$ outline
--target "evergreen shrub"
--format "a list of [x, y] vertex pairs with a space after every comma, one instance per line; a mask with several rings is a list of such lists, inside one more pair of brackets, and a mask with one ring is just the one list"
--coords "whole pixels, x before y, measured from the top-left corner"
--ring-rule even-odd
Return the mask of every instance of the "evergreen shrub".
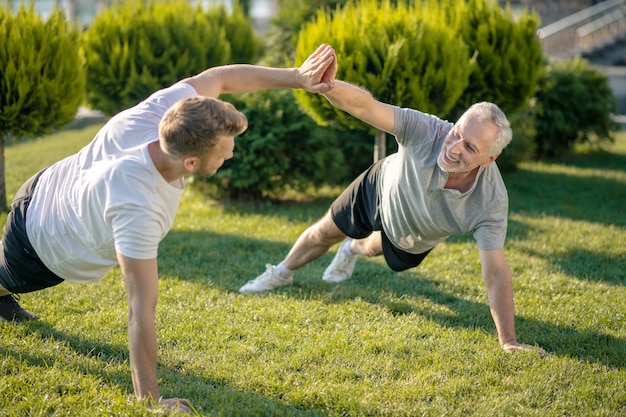
[[261, 55], [263, 51], [263, 45], [260, 39], [256, 37], [255, 30], [249, 18], [244, 12], [244, 10], [238, 1], [235, 1], [232, 13], [229, 15], [225, 7], [218, 7], [210, 9], [206, 15], [208, 20], [206, 24], [212, 24], [224, 28], [227, 41], [230, 43], [231, 54], [228, 63], [254, 63]]
[[270, 27], [266, 34], [266, 56], [263, 58], [267, 65], [274, 66], [283, 66], [294, 61], [296, 45], [298, 34], [303, 25], [307, 23], [314, 18], [320, 9], [324, 9], [330, 12], [345, 4], [348, 0], [277, 0], [278, 8], [276, 15], [272, 18]]
[[[350, 2], [334, 11], [320, 10], [315, 20], [305, 25], [299, 33], [296, 51], [296, 62], [301, 62], [323, 42], [334, 46], [338, 59], [338, 78], [364, 87], [378, 100], [403, 107], [411, 107], [425, 112], [439, 115], [448, 113], [467, 86], [472, 66], [469, 52], [465, 44], [439, 16], [442, 11], [435, 5], [429, 8], [388, 1], [366, 0], [357, 3]], [[369, 148], [370, 152], [357, 154], [351, 152], [355, 144], [339, 141], [344, 153], [359, 166], [372, 161], [373, 138], [375, 130], [333, 106], [322, 96], [296, 91], [297, 100], [317, 122], [357, 133], [350, 136], [363, 141]]]
[[[245, 60], [254, 59], [258, 42], [254, 37], [250, 22], [237, 7], [231, 18], [236, 25], [231, 24], [230, 17], [226, 17], [224, 12], [215, 9], [203, 10], [199, 2], [196, 6], [184, 0], [158, 1], [131, 0], [116, 5], [99, 13], [84, 34], [83, 43], [87, 65], [87, 99], [90, 106], [108, 115], [112, 115], [139, 102], [155, 91], [172, 84], [183, 78], [196, 74], [210, 67], [226, 64], [234, 57]], [[233, 38], [233, 44], [227, 38], [227, 34]], [[239, 50], [233, 53], [233, 45]]]
[[489, 0], [444, 0], [452, 6], [447, 9], [452, 25], [469, 48], [469, 52], [476, 58], [476, 64], [472, 70], [468, 85], [459, 99], [450, 117], [456, 118], [472, 104], [482, 101], [495, 102], [506, 114], [524, 109], [534, 93], [542, 62], [542, 52], [541, 45], [536, 35], [539, 19], [538, 14], [522, 11], [515, 17], [508, 6], [504, 9], [496, 2]]
[[[318, 14], [317, 19], [304, 26], [299, 34], [295, 58], [301, 63], [321, 43], [328, 43], [335, 48], [339, 63], [337, 78], [363, 86], [381, 101], [440, 115], [445, 114], [451, 109], [467, 86], [472, 66], [467, 47], [444, 22], [438, 23], [434, 15], [438, 12], [436, 8], [422, 8], [414, 5], [394, 4], [387, 0], [365, 0], [358, 3], [349, 3], [342, 9], [332, 13], [322, 10]], [[320, 96], [297, 91], [296, 96], [301, 104], [321, 123], [335, 120], [343, 126], [352, 128], [363, 124], [351, 116], [337, 109]]]
[[539, 79], [534, 108], [536, 131], [535, 139], [538, 157], [543, 158], [558, 157], [568, 153], [574, 144], [581, 143], [599, 144], [606, 141], [613, 142], [612, 133], [620, 128], [611, 116], [617, 113], [617, 101], [609, 85], [606, 74], [590, 66], [587, 60], [574, 58], [548, 64]]
[[54, 128], [71, 122], [84, 98], [85, 80], [84, 64], [81, 58], [79, 41], [80, 31], [78, 27], [68, 23], [62, 10], [55, 8], [44, 21], [35, 11], [33, 4], [27, 7], [22, 4], [16, 14], [12, 13], [9, 3], [0, 7], [0, 136], [10, 134], [15, 137], [40, 135], [48, 132]]

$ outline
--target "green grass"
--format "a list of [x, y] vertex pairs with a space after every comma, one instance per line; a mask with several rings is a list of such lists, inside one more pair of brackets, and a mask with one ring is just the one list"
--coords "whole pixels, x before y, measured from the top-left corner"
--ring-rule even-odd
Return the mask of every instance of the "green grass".
[[[471, 237], [455, 237], [436, 248], [419, 268], [400, 273], [391, 272], [381, 260], [359, 260], [352, 281], [330, 285], [319, 279], [333, 253], [297, 272], [295, 286], [262, 295], [239, 295], [236, 289], [263, 271], [265, 264], [279, 262], [302, 231], [324, 213], [338, 189], [324, 189], [305, 202], [288, 201], [257, 205], [213, 202], [191, 188], [187, 189], [174, 227], [160, 247], [160, 296], [157, 327], [160, 345], [158, 370], [162, 395], [189, 398], [200, 416], [626, 416], [626, 135], [622, 134], [608, 151], [580, 150], [576, 155], [558, 163], [524, 163], [517, 172], [505, 176], [511, 200], [507, 256], [514, 273], [517, 333], [520, 341], [544, 347], [551, 354], [506, 354], [499, 348], [482, 281], [477, 251]], [[150, 416], [154, 413], [134, 400], [129, 372], [126, 333], [127, 309], [121, 275], [116, 268], [101, 283], [82, 285], [68, 283], [36, 293], [21, 295], [22, 304], [43, 318], [37, 322], [21, 324], [0, 323], [0, 416]], [[12, 196], [21, 183], [39, 168], [80, 148], [98, 128], [93, 126], [7, 147], [7, 192]]]

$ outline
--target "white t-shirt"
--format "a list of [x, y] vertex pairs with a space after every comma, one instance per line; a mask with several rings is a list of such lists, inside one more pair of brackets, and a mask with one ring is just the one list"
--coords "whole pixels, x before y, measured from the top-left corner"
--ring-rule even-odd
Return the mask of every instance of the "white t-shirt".
[[484, 250], [499, 249], [503, 247], [507, 231], [508, 195], [497, 165], [493, 163], [485, 168], [480, 168], [472, 188], [465, 193], [444, 188], [449, 175], [438, 167], [436, 162], [445, 138], [454, 124], [415, 110], [395, 108], [394, 134], [399, 146], [398, 152], [386, 158], [380, 176], [381, 198], [380, 205], [381, 219], [385, 232], [395, 246], [409, 253], [423, 253], [451, 235], [472, 233], [480, 249]]
[[116, 252], [135, 259], [151, 259], [157, 257], [158, 245], [170, 229], [184, 188], [184, 182], [168, 183], [157, 170], [148, 152], [148, 143], [158, 141], [158, 124], [167, 110], [179, 100], [198, 95], [189, 84], [180, 83], [157, 92], [141, 103], [116, 115], [102, 128], [91, 142], [77, 153], [50, 166], [40, 177], [27, 212], [26, 229], [30, 241], [41, 260], [52, 272], [66, 280], [82, 283], [92, 282], [103, 278], [113, 266], [118, 265]]

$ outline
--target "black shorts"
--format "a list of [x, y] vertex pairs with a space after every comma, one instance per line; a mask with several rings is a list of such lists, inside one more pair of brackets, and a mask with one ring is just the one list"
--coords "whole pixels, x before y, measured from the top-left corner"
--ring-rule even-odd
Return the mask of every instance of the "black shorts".
[[11, 204], [11, 208], [4, 226], [0, 250], [0, 285], [12, 293], [24, 293], [38, 290], [56, 285], [64, 281], [45, 266], [31, 245], [26, 232], [26, 214], [36, 183], [43, 170], [32, 177], [20, 188]]
[[420, 254], [413, 254], [400, 250], [392, 244], [382, 227], [379, 209], [380, 202], [378, 185], [381, 167], [384, 159], [374, 164], [353, 181], [332, 204], [330, 209], [332, 218], [337, 227], [346, 235], [355, 239], [365, 238], [375, 231], [381, 231], [383, 254], [386, 261], [390, 268], [395, 271], [402, 271], [419, 265], [428, 254], [430, 250]]

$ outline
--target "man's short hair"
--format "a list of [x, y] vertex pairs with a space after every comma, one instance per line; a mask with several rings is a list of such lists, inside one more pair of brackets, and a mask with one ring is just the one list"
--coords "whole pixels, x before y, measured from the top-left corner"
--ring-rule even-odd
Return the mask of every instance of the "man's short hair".
[[246, 116], [235, 108], [232, 104], [211, 97], [198, 96], [179, 101], [166, 112], [159, 124], [159, 135], [164, 151], [173, 157], [200, 156], [206, 154], [217, 142], [218, 138], [226, 135], [236, 136], [244, 132], [247, 128], [248, 124]]
[[490, 121], [498, 127], [498, 131], [490, 152], [493, 155], [499, 155], [502, 151], [512, 140], [512, 130], [510, 126], [510, 123], [503, 111], [495, 104], [490, 102], [479, 102], [474, 104], [461, 116], [460, 120], [469, 116], [470, 115], [477, 118], [481, 122], [486, 121]]

